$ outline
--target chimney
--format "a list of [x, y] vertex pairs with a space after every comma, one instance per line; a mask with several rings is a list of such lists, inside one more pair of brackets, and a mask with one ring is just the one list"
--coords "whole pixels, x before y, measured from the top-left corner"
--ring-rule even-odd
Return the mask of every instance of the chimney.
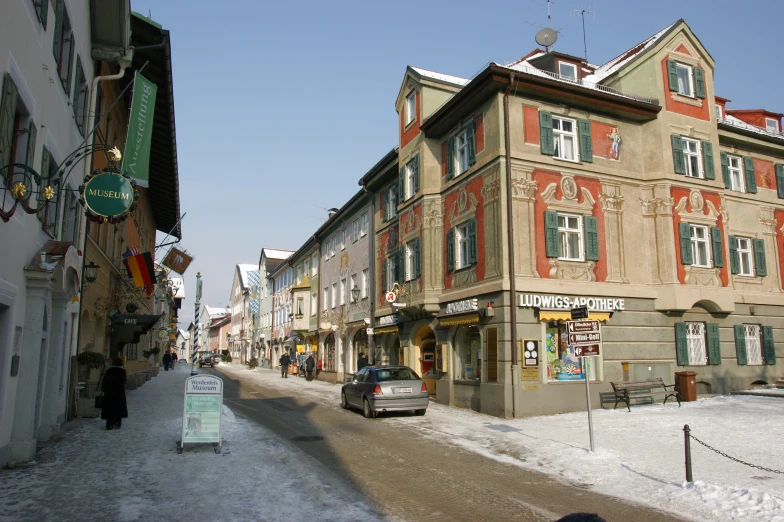
[[335, 208], [332, 208], [328, 209], [328, 219], [330, 219], [334, 214], [338, 212], [339, 209]]

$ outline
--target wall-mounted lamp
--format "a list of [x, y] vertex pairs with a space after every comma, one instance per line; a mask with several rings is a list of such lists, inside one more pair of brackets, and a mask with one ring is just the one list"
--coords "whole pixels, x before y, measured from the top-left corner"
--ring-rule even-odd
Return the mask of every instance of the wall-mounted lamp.
[[351, 290], [352, 302], [357, 302], [359, 298], [360, 290], [355, 284], [354, 286]]
[[90, 284], [94, 283], [97, 279], [98, 270], [100, 266], [91, 261], [90, 263], [84, 266], [84, 277], [86, 282]]

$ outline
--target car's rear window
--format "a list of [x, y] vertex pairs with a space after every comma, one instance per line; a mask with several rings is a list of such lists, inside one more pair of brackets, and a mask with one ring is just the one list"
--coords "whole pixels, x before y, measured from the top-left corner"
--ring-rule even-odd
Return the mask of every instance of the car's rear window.
[[379, 382], [395, 380], [418, 380], [419, 378], [413, 371], [407, 368], [400, 368], [396, 369], [380, 369], [376, 370], [377, 377]]

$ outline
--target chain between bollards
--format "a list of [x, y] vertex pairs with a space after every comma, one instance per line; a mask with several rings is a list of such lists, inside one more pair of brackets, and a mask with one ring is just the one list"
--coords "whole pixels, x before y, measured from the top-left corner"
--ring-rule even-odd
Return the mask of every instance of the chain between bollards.
[[693, 482], [692, 471], [692, 467], [690, 445], [690, 429], [688, 424], [686, 424], [683, 429], [684, 433], [685, 451], [685, 457], [686, 479], [687, 482]]

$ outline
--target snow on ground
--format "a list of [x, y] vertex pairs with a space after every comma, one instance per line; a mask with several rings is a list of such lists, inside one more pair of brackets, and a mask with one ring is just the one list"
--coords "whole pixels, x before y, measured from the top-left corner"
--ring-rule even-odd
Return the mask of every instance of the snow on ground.
[[260, 426], [238, 418], [224, 404], [223, 413], [223, 452], [216, 455], [210, 445], [187, 445], [182, 455], [177, 454], [175, 441], [180, 438], [184, 383], [191, 366], [181, 363], [175, 371], [163, 372], [140, 388], [127, 393], [129, 413], [120, 430], [105, 431], [105, 422], [98, 419], [81, 419], [71, 423], [64, 439], [40, 452], [38, 465], [0, 471], [0, 521], [45, 520], [111, 520], [115, 521], [158, 520], [263, 520], [267, 521], [312, 520], [381, 520], [380, 516], [358, 495], [314, 461], [306, 461], [294, 447]]
[[[784, 400], [777, 397], [738, 395], [701, 399], [678, 407], [677, 403], [634, 406], [631, 410], [593, 410], [593, 420], [596, 452], [590, 452], [587, 412], [519, 419], [502, 419], [432, 403], [425, 417], [401, 416], [382, 417], [382, 421], [407, 425], [440, 442], [448, 435], [453, 443], [497, 461], [532, 469], [585, 485], [595, 491], [644, 503], [698, 520], [733, 521], [784, 521], [784, 474], [765, 471], [734, 462], [709, 450], [692, 439], [693, 484], [685, 482], [683, 426], [688, 423], [693, 436], [729, 455], [749, 463], [784, 472], [784, 452], [780, 449], [784, 436]], [[216, 368], [230, 375], [262, 381], [290, 392], [296, 391], [316, 401], [334, 405], [339, 401], [340, 386], [293, 377], [281, 379], [277, 371], [261, 369], [251, 371], [237, 364], [221, 364]]]

